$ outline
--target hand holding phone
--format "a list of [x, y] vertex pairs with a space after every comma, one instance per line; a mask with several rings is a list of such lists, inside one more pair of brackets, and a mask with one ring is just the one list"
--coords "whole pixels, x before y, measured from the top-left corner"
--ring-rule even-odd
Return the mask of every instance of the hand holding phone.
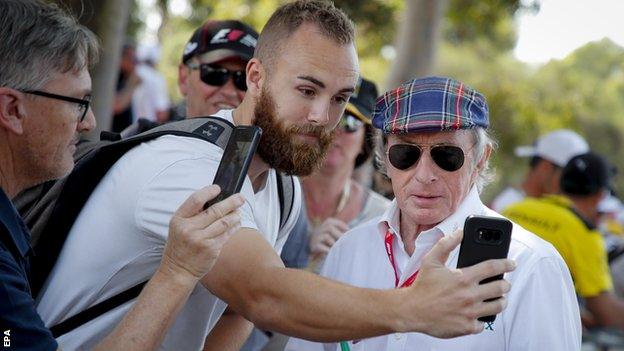
[[[511, 239], [512, 223], [508, 220], [504, 218], [481, 216], [468, 216], [465, 222], [463, 236], [456, 268], [461, 268], [471, 266], [490, 259], [502, 259], [507, 257]], [[484, 284], [496, 280], [502, 279], [504, 275], [499, 275], [482, 280], [479, 284]], [[486, 322], [493, 322], [495, 319], [495, 315], [478, 318], [479, 321]]]
[[254, 154], [261, 137], [262, 131], [258, 126], [237, 126], [232, 131], [217, 170], [213, 183], [220, 186], [221, 192], [213, 199], [205, 203], [204, 210], [216, 203], [225, 199], [232, 195], [240, 192]]

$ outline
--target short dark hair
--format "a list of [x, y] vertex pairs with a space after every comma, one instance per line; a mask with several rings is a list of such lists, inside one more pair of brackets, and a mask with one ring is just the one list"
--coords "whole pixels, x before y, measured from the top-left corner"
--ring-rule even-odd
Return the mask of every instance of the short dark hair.
[[280, 50], [282, 45], [302, 24], [307, 23], [315, 24], [323, 35], [339, 44], [344, 45], [354, 42], [355, 34], [354, 24], [344, 12], [334, 6], [333, 2], [318, 0], [298, 0], [281, 6], [272, 14], [259, 36], [258, 43], [254, 56], [260, 60], [264, 65], [270, 68], [273, 64], [273, 59]]
[[79, 24], [75, 17], [68, 14], [57, 5], [39, 0], [1, 0], [0, 5], [0, 70], [0, 85], [17, 89], [37, 89], [46, 84], [51, 78], [53, 73], [61, 73], [80, 70], [86, 67], [90, 67], [96, 63], [99, 55], [99, 42], [96, 36], [87, 28]]

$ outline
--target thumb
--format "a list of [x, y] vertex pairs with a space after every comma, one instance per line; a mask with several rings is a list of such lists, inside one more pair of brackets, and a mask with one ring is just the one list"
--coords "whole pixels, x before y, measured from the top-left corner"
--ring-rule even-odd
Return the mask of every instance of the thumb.
[[445, 236], [436, 243], [426, 256], [425, 259], [433, 264], [445, 265], [446, 262], [451, 251], [452, 251], [458, 246], [461, 241], [463, 237], [463, 230], [459, 230], [451, 235]]

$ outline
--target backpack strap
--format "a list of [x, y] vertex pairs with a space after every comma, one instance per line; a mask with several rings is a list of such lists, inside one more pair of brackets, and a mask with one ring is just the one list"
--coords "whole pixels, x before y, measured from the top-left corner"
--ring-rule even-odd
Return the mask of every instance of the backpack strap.
[[278, 237], [279, 238], [289, 233], [283, 233], [283, 230], [291, 214], [294, 202], [295, 191], [294, 188], [294, 180], [292, 176], [280, 172], [276, 172], [277, 188], [279, 200], [280, 208], [280, 221]]
[[113, 309], [139, 296], [143, 288], [147, 283], [149, 281], [146, 280], [112, 297], [84, 310], [56, 325], [51, 327], [50, 330], [55, 339], [67, 333]]

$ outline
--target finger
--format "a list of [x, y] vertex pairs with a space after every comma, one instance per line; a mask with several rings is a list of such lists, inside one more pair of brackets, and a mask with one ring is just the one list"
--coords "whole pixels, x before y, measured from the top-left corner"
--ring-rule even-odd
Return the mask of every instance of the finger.
[[212, 223], [232, 212], [236, 212], [244, 203], [244, 199], [243, 195], [239, 194], [235, 194], [213, 205], [208, 208], [203, 212], [199, 214], [191, 221], [191, 225], [197, 228], [207, 227]]
[[342, 230], [341, 228], [333, 227], [332, 228], [328, 228], [327, 232], [334, 240], [334, 242], [338, 240], [346, 231]]
[[336, 218], [329, 218], [328, 217], [327, 222], [331, 224], [331, 228], [332, 227], [339, 229], [343, 233], [349, 230], [349, 228], [348, 224], [343, 221]]
[[328, 233], [326, 233], [322, 238], [321, 243], [326, 245], [330, 248], [335, 244], [336, 240], [333, 236]]
[[200, 189], [195, 192], [188, 197], [178, 209], [173, 216], [184, 218], [189, 218], [201, 212], [205, 203], [210, 200], [217, 196], [220, 192], [220, 186], [213, 184]]
[[477, 286], [477, 298], [482, 301], [486, 300], [500, 297], [509, 292], [511, 288], [511, 284], [504, 280], [497, 280], [492, 282], [491, 282]]
[[450, 235], [445, 236], [437, 242], [425, 257], [424, 259], [432, 263], [441, 265], [445, 265], [446, 262], [451, 251], [457, 247], [461, 241], [463, 236], [463, 231], [459, 230], [454, 233]]
[[493, 277], [504, 273], [513, 271], [515, 269], [516, 265], [515, 261], [507, 259], [498, 259], [494, 260], [488, 260], [469, 267], [463, 268], [461, 269], [466, 278], [472, 281], [479, 282], [487, 278]]
[[486, 302], [482, 302], [477, 305], [476, 313], [478, 318], [492, 315], [496, 315], [500, 313], [504, 310], [507, 305], [507, 301], [505, 297], [500, 297], [498, 299]]
[[213, 239], [217, 237], [226, 233], [240, 224], [240, 215], [236, 212], [231, 212], [223, 217], [207, 226], [205, 230], [200, 230], [199, 232], [203, 239]]

